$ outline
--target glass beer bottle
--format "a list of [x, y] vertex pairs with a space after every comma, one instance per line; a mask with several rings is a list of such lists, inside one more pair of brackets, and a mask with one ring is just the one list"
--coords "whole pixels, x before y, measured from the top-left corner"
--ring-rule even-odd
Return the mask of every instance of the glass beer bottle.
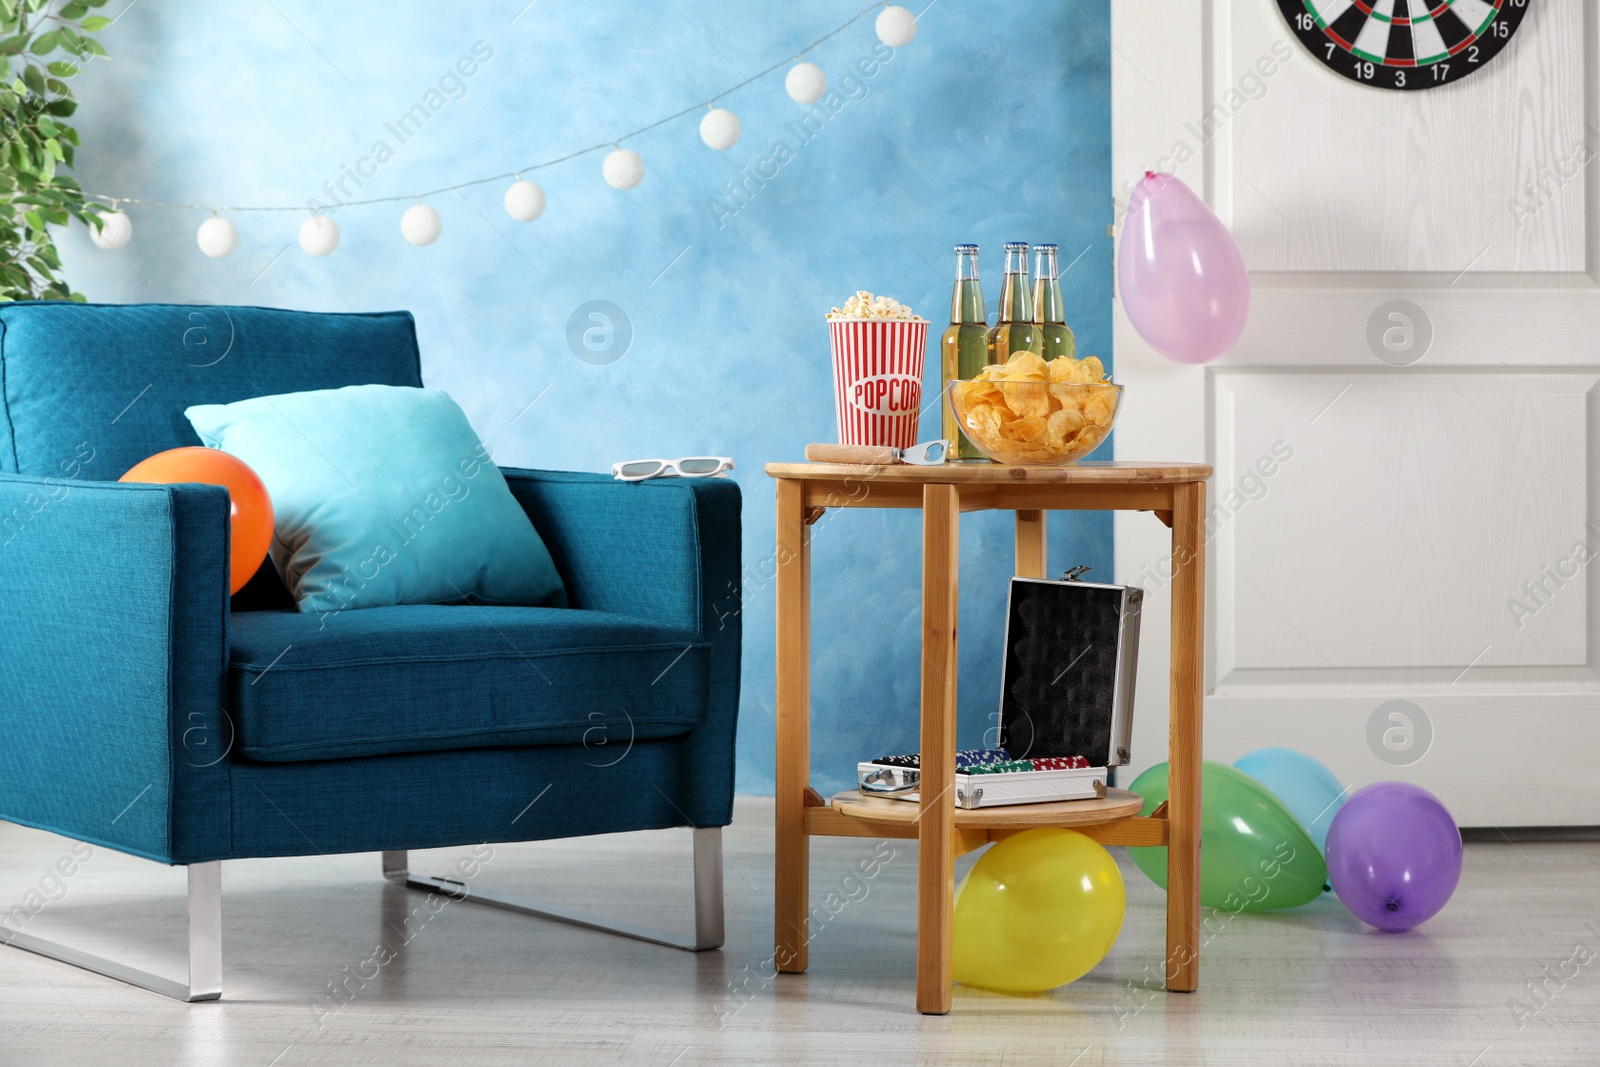
[[998, 325], [990, 329], [987, 336], [988, 361], [993, 364], [1005, 364], [1012, 355], [1025, 350], [1040, 354], [1042, 346], [1040, 330], [1034, 321], [1034, 310], [1027, 263], [1028, 244], [1020, 242], [1008, 242], [1005, 246], [1005, 271], [1001, 293]]
[[1035, 246], [1034, 301], [1035, 320], [1041, 335], [1041, 354], [1046, 361], [1061, 357], [1075, 358], [1075, 336], [1066, 321], [1057, 261], [1057, 244], [1042, 244]]
[[[972, 243], [954, 246], [957, 257], [956, 277], [951, 304], [950, 324], [944, 333], [941, 344], [943, 378], [946, 385], [951, 381], [974, 379], [988, 361], [986, 312], [979, 277], [978, 246]], [[984, 456], [965, 436], [959, 428], [953, 411], [947, 400], [943, 405], [942, 436], [951, 442], [950, 460], [984, 460]]]

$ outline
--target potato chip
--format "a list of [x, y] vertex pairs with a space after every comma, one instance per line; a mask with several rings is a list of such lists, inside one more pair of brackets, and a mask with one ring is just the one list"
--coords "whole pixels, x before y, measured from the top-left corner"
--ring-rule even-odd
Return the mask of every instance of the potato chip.
[[1051, 410], [1051, 396], [1048, 385], [1030, 382], [1010, 385], [1004, 389], [1004, 402], [1018, 417], [1047, 416]]
[[1087, 384], [1100, 384], [1106, 381], [1103, 365], [1098, 358], [1092, 356], [1082, 360], [1075, 360], [1070, 357], [1062, 356], [1050, 361], [1048, 365], [1048, 376], [1050, 381], [1054, 383]]
[[1081, 405], [1084, 391], [1079, 383], [1062, 382], [1049, 384], [1048, 389], [1052, 397], [1061, 408], [1075, 408]]
[[1098, 426], [1107, 426], [1111, 423], [1115, 408], [1103, 391], [1095, 390], [1083, 401], [1082, 412], [1085, 419]]
[[1068, 443], [1086, 424], [1086, 418], [1075, 408], [1064, 408], [1050, 415], [1047, 421], [1048, 440], [1053, 449], [1063, 449]]
[[998, 405], [977, 403], [967, 409], [967, 413], [963, 422], [965, 430], [975, 440], [986, 447], [1000, 439], [1001, 428], [1006, 420], [1001, 412], [1010, 413]]
[[998, 384], [992, 382], [985, 381], [968, 383], [965, 395], [971, 403], [986, 403], [1004, 406], [1006, 402], [1006, 395], [1004, 389]]
[[1039, 416], [1027, 416], [1001, 426], [1001, 435], [1004, 439], [1022, 444], [1032, 448], [1038, 448], [1046, 445], [1048, 438], [1047, 420]]
[[1004, 366], [1003, 373], [1004, 380], [1013, 381], [1023, 381], [1046, 382], [1050, 379], [1046, 362], [1037, 354], [1027, 350], [1014, 353]]

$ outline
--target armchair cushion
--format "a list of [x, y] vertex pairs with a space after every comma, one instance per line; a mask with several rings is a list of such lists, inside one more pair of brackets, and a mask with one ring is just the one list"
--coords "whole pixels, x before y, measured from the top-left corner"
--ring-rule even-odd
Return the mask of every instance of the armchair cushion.
[[335, 389], [256, 397], [228, 404], [191, 406], [186, 413], [204, 443], [239, 457], [257, 471], [272, 497], [275, 515], [271, 556], [301, 611], [322, 613], [403, 604], [446, 603], [468, 598], [504, 604], [565, 603], [560, 579], [546, 547], [461, 410], [444, 391], [361, 384]]
[[288, 611], [235, 613], [230, 624], [229, 702], [236, 729], [235, 754], [254, 760], [284, 762], [497, 746], [576, 745], [574, 759], [601, 766], [621, 757], [633, 742], [684, 734], [706, 719], [710, 691], [711, 643], [699, 635], [660, 623], [605, 611], [464, 605], [406, 605], [320, 616]]

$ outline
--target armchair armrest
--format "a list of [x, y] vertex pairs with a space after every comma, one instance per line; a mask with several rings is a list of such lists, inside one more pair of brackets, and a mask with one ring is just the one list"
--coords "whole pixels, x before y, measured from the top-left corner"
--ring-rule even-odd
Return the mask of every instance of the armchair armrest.
[[227, 749], [233, 740], [224, 707], [229, 558], [229, 507], [225, 488], [199, 485], [158, 486], [36, 478], [0, 474], [0, 752], [0, 817], [168, 863], [197, 862], [227, 854], [232, 842]]
[[687, 736], [684, 782], [665, 787], [692, 826], [722, 826], [731, 820], [735, 731], [739, 701], [740, 655], [741, 493], [731, 480], [663, 478], [628, 484], [601, 474], [502, 469], [512, 492], [528, 513], [562, 575], [571, 607], [622, 613], [652, 619], [699, 635], [712, 645], [711, 697], [706, 720]]

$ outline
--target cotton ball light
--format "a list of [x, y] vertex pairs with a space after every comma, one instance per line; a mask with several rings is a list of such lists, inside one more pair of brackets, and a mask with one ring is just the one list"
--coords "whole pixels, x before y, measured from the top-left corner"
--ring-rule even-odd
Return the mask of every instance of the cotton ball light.
[[302, 223], [298, 235], [299, 244], [306, 253], [315, 257], [322, 257], [331, 254], [338, 246], [340, 239], [340, 231], [333, 219], [325, 215], [314, 214]]
[[90, 229], [90, 239], [100, 250], [119, 250], [129, 243], [132, 235], [132, 225], [128, 215], [119, 211], [100, 213], [101, 226], [97, 229], [91, 224]]
[[633, 150], [618, 147], [606, 157], [603, 166], [603, 175], [606, 182], [614, 188], [621, 190], [631, 189], [640, 183], [645, 173], [645, 166], [641, 156]]
[[416, 246], [427, 246], [437, 240], [442, 231], [442, 220], [433, 208], [420, 202], [407, 209], [401, 220], [401, 232], [406, 241]]
[[896, 48], [902, 47], [910, 43], [917, 34], [916, 16], [907, 8], [902, 6], [887, 6], [875, 19], [875, 31], [880, 40], [886, 45]]
[[504, 198], [504, 207], [507, 213], [514, 221], [521, 222], [531, 221], [541, 216], [546, 206], [546, 198], [542, 188], [537, 184], [520, 178], [507, 189]]
[[700, 135], [704, 143], [709, 147], [716, 150], [726, 150], [738, 143], [742, 130], [740, 120], [732, 111], [724, 108], [715, 108], [710, 110], [702, 117], [699, 128]]
[[803, 61], [798, 63], [788, 71], [785, 80], [785, 89], [789, 96], [798, 103], [808, 105], [814, 103], [822, 97], [827, 90], [827, 77], [820, 67], [812, 63]]
[[201, 223], [196, 236], [198, 248], [209, 258], [221, 258], [227, 256], [236, 249], [238, 242], [238, 231], [230, 220], [215, 216]]

